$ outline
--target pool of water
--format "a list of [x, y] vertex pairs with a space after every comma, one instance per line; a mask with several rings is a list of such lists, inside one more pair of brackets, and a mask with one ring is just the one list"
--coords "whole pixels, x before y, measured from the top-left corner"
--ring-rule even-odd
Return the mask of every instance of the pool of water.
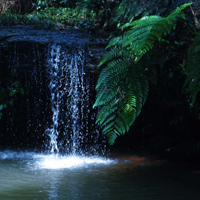
[[60, 156], [56, 155], [52, 155], [38, 154], [30, 152], [17, 152], [5, 151], [0, 153], [0, 200], [56, 200], [96, 200], [100, 199], [105, 200], [166, 200], [200, 200], [200, 178], [199, 174], [182, 170], [167, 162], [161, 162], [157, 160], [150, 160], [143, 157], [135, 156], [126, 156], [109, 159], [97, 157]]

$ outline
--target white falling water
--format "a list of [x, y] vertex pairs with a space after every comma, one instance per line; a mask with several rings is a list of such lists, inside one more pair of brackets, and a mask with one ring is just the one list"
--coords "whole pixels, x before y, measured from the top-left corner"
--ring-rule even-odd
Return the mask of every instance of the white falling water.
[[49, 44], [47, 48], [45, 44], [35, 43], [28, 44], [21, 42], [13, 44], [13, 50], [9, 53], [9, 57], [1, 58], [6, 60], [5, 67], [8, 65], [7, 75], [2, 83], [10, 87], [17, 79], [24, 90], [24, 95], [17, 95], [17, 99], [13, 102], [18, 106], [8, 106], [1, 120], [0, 146], [5, 146], [3, 141], [7, 141], [11, 147], [22, 149], [31, 149], [48, 152], [57, 153], [68, 155], [82, 156], [104, 155], [106, 150], [106, 140], [98, 133], [98, 128], [95, 124], [96, 115], [96, 111], [91, 108], [95, 100], [95, 81], [97, 77], [90, 72], [91, 63], [95, 61], [90, 58], [87, 46], [76, 47], [71, 44]]
[[52, 46], [50, 54], [49, 67], [50, 65], [50, 82], [49, 87], [51, 95], [51, 104], [53, 116], [52, 119], [52, 127], [47, 129], [46, 132], [48, 134], [50, 138], [51, 152], [58, 152], [57, 140], [58, 132], [58, 125], [59, 107], [60, 96], [59, 85], [58, 75], [59, 71], [60, 53], [61, 47], [59, 46]]
[[95, 114], [93, 109], [92, 111], [92, 103], [91, 96], [94, 95], [94, 76], [89, 73], [86, 75], [86, 56], [83, 49], [70, 49], [64, 48], [60, 45], [53, 44], [49, 48], [49, 58], [48, 60], [50, 79], [49, 87], [51, 95], [52, 121], [52, 126], [46, 129], [46, 134], [49, 135], [50, 139], [51, 152], [59, 152], [61, 148], [65, 152], [72, 155], [82, 155], [86, 153], [96, 154], [99, 149], [99, 139], [100, 137], [95, 124]]

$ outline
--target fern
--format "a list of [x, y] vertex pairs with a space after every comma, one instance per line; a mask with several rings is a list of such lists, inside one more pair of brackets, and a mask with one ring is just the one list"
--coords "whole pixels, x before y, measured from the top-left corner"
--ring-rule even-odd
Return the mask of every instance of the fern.
[[184, 84], [184, 87], [187, 87], [187, 92], [189, 92], [190, 93], [192, 98], [191, 101], [191, 105], [193, 105], [196, 99], [198, 92], [200, 92], [200, 56], [199, 58], [200, 50], [200, 33], [197, 33], [195, 37], [194, 41], [188, 53], [188, 56], [186, 66], [186, 80]]
[[125, 134], [133, 123], [138, 115], [139, 115], [148, 95], [149, 85], [149, 80], [150, 78], [147, 73], [150, 70], [148, 66], [142, 65], [140, 60], [144, 54], [145, 54], [153, 48], [153, 41], [158, 41], [176, 27], [176, 22], [178, 18], [184, 18], [185, 16], [182, 10], [192, 4], [188, 3], [178, 8], [165, 18], [158, 16], [154, 16], [144, 17], [138, 20], [126, 24], [121, 28], [130, 28], [125, 35], [112, 39], [106, 48], [111, 48], [111, 50], [105, 54], [100, 63], [99, 66], [107, 63], [107, 66], [102, 71], [98, 79], [96, 87], [97, 93], [97, 97], [93, 107], [100, 106], [100, 110], [96, 121], [102, 130], [102, 134], [106, 134], [111, 145], [113, 144], [117, 136]]
[[103, 105], [102, 110], [101, 108], [97, 117], [97, 123], [103, 128], [102, 132], [108, 136], [111, 145], [114, 143], [114, 139], [119, 135], [123, 134], [129, 130], [129, 128], [135, 119], [139, 114], [142, 107], [146, 99], [148, 92], [149, 83], [148, 82], [147, 76], [141, 74], [141, 68], [136, 64], [133, 68], [130, 64], [129, 66], [123, 68], [123, 70], [115, 74], [113, 73], [117, 70], [113, 67], [113, 68], [104, 69], [110, 74], [111, 71], [113, 71], [112, 75], [107, 75], [108, 78], [101, 84], [97, 87], [98, 89], [97, 99], [93, 107]]
[[131, 0], [122, 0], [122, 1], [118, 7], [114, 21], [119, 22], [131, 22], [136, 19], [140, 16], [144, 16], [153, 15], [155, 14], [160, 16], [172, 11], [176, 8], [187, 2], [189, 1], [187, 0], [176, 0], [171, 4], [170, 2], [172, 1], [168, 0], [152, 0], [150, 1], [146, 0], [140, 1], [142, 0], [135, 0], [129, 1]]

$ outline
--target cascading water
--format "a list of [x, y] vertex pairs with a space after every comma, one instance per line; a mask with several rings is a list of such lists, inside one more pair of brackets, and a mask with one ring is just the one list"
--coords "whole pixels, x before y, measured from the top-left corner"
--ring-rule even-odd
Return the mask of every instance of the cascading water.
[[[51, 152], [58, 152], [57, 140], [58, 134], [58, 121], [60, 97], [59, 93], [59, 83], [58, 76], [59, 68], [58, 68], [60, 53], [60, 46], [56, 47], [58, 48], [52, 48], [51, 51], [51, 57], [49, 61], [50, 71], [50, 82], [49, 87], [51, 95], [51, 104], [53, 116], [52, 119], [52, 127], [47, 129], [46, 132], [47, 134], [50, 138]], [[55, 53], [55, 58], [54, 56]]]
[[[72, 48], [72, 45], [56, 44], [51, 44], [47, 45], [36, 43], [14, 42], [10, 44], [11, 51], [5, 57], [1, 57], [1, 62], [3, 62], [4, 68], [9, 70], [4, 78], [3, 83], [8, 85], [13, 82], [19, 81], [21, 86], [24, 90], [24, 95], [17, 95], [14, 105], [7, 108], [0, 122], [1, 129], [0, 136], [0, 147], [6, 148], [8, 147], [21, 150], [43, 150], [54, 153], [58, 152], [70, 155], [104, 155], [106, 151], [106, 140], [99, 132], [95, 124], [96, 111], [92, 109], [95, 98], [95, 75], [90, 70], [89, 66], [91, 62], [86, 48], [84, 46]], [[6, 55], [2, 49], [2, 55]]]
[[[49, 46], [49, 55], [48, 62], [50, 78], [49, 88], [51, 95], [52, 121], [51, 127], [46, 129], [46, 134], [49, 135], [50, 139], [51, 152], [59, 152], [59, 149], [62, 149], [69, 154], [76, 155], [95, 154], [99, 153], [100, 140], [100, 136], [95, 125], [95, 114], [92, 108], [92, 102], [90, 97], [94, 95], [94, 78], [89, 73], [86, 75], [87, 70], [85, 53], [83, 49], [69, 49], [63, 48], [59, 45], [54, 44]], [[101, 145], [105, 145], [105, 142], [102, 138]], [[105, 152], [101, 147], [101, 154]]]

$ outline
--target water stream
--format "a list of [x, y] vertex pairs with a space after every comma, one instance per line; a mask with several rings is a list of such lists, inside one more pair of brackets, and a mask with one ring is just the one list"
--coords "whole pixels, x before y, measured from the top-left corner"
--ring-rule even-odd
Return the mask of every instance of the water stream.
[[106, 140], [99, 132], [95, 122], [97, 112], [92, 108], [95, 98], [95, 75], [91, 73], [89, 66], [89, 59], [87, 50], [79, 47], [72, 47], [61, 44], [51, 43], [47, 46], [35, 43], [18, 42], [11, 45], [12, 49], [9, 53], [7, 60], [4, 62], [8, 71], [7, 77], [4, 77], [4, 82], [10, 85], [17, 80], [25, 91], [23, 95], [18, 95], [13, 105], [7, 108], [0, 122], [0, 147], [9, 148], [16, 148], [25, 150], [29, 149], [34, 150], [45, 150], [55, 154], [59, 152], [72, 155], [104, 155], [106, 151]]
[[135, 156], [131, 157], [130, 156], [118, 157], [114, 159], [107, 159], [99, 157], [67, 156], [60, 156], [45, 154], [38, 154], [31, 152], [13, 152], [8, 151], [4, 152], [0, 152], [0, 200], [19, 200], [24, 199], [29, 200], [62, 200], [66, 199], [73, 200], [89, 200], [93, 199], [104, 200], [122, 200], [120, 199], [132, 200], [199, 200], [200, 194], [200, 174], [196, 172], [191, 172], [183, 170], [167, 162], [161, 162], [158, 160], [150, 160], [140, 157]]
[[[48, 60], [47, 59], [50, 81], [49, 86], [51, 97], [52, 121], [51, 127], [46, 129], [46, 133], [50, 138], [51, 152], [59, 152], [59, 148], [65, 149], [65, 153], [75, 155], [81, 155], [90, 154], [94, 155], [100, 153], [104, 154], [105, 148], [101, 147], [103, 143], [103, 137], [99, 134], [98, 129], [95, 124], [95, 118], [96, 112], [92, 108], [92, 95], [94, 99], [94, 77], [89, 73], [86, 74], [87, 70], [86, 60], [87, 53], [82, 49], [65, 49], [60, 45], [52, 44], [54, 45], [49, 45]], [[59, 137], [62, 138], [58, 144]]]

